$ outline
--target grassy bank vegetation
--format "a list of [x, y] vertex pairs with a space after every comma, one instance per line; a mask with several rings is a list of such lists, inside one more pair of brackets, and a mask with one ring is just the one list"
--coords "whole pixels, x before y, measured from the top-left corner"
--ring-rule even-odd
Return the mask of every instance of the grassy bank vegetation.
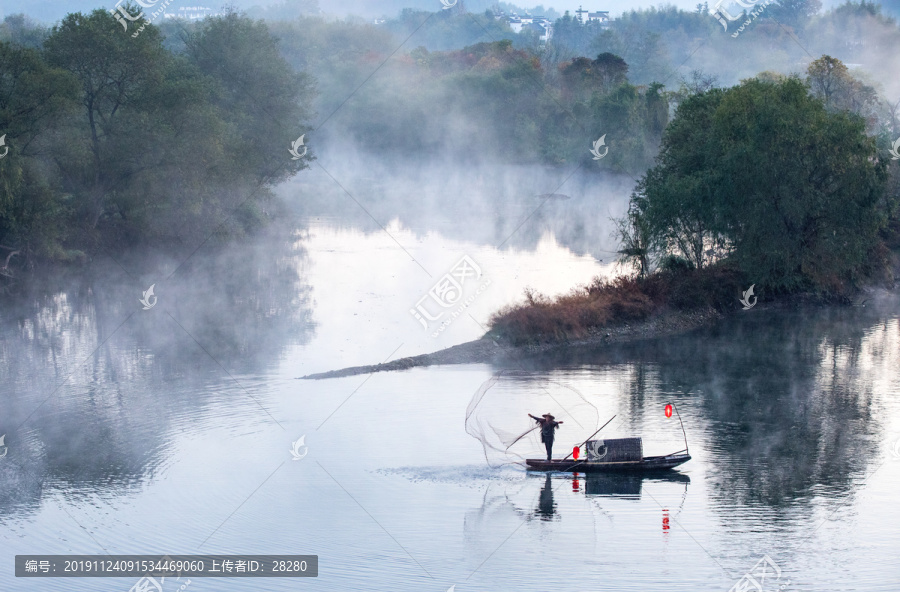
[[732, 308], [743, 284], [740, 273], [723, 265], [715, 265], [702, 270], [682, 269], [660, 270], [643, 278], [621, 276], [611, 280], [596, 277], [590, 284], [573, 289], [569, 293], [552, 298], [530, 291], [526, 292], [525, 301], [498, 311], [490, 321], [490, 335], [516, 345], [522, 345], [589, 337], [612, 325], [642, 321], [667, 310], [690, 311], [711, 307], [720, 310]]

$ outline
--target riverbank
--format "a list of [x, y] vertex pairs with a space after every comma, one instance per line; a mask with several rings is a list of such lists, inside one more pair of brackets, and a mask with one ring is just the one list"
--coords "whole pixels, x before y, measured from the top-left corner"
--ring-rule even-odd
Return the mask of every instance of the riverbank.
[[551, 298], [527, 289], [524, 301], [505, 307], [493, 314], [489, 322], [489, 331], [480, 339], [428, 354], [399, 359], [388, 363], [355, 367], [301, 377], [307, 379], [332, 378], [442, 364], [487, 363], [510, 363], [514, 360], [563, 348], [599, 346], [681, 334], [718, 320], [729, 310], [739, 309], [736, 298], [741, 294], [743, 279], [738, 272], [724, 265], [718, 265], [698, 270], [660, 271], [643, 278], [621, 276], [611, 280], [596, 278], [589, 284], [577, 287], [567, 293]]
[[382, 364], [360, 366], [307, 375], [299, 378], [316, 380], [407, 369], [437, 365], [480, 363], [509, 363], [532, 355], [576, 347], [593, 347], [630, 342], [682, 334], [720, 320], [724, 315], [711, 307], [701, 311], [667, 311], [640, 322], [625, 322], [594, 330], [587, 336], [576, 339], [559, 340], [522, 346], [518, 346], [490, 336], [427, 354], [403, 358]]
[[[756, 314], [764, 310], [823, 305], [864, 306], [877, 290], [884, 290], [900, 273], [900, 258], [895, 254], [892, 261], [893, 277], [882, 278], [883, 287], [863, 289], [852, 298], [848, 295], [827, 297], [807, 292], [784, 296], [761, 303], [756, 295], [746, 295], [751, 309], [744, 309], [739, 297], [744, 291], [737, 285], [741, 278], [730, 271], [715, 268], [698, 272], [655, 274], [643, 280], [620, 278], [611, 282], [597, 281], [552, 300], [535, 294], [528, 294], [526, 302], [498, 311], [491, 320], [491, 330], [482, 338], [427, 354], [402, 358], [386, 363], [352, 367], [298, 377], [316, 380], [439, 365], [481, 363], [510, 364], [534, 355], [577, 348], [593, 348], [680, 335], [717, 322], [731, 314]], [[584, 322], [590, 316], [595, 324]], [[578, 318], [580, 323], [571, 323], [572, 318]]]

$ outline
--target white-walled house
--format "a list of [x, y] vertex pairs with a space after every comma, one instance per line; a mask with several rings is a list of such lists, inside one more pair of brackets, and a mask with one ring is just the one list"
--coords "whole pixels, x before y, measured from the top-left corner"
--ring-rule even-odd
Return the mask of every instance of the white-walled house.
[[547, 41], [552, 35], [553, 24], [547, 17], [539, 16], [533, 16], [527, 13], [522, 16], [515, 14], [505, 17], [511, 29], [517, 34], [524, 30], [530, 30], [536, 33], [541, 41]]
[[608, 25], [610, 20], [609, 15], [609, 11], [602, 11], [590, 12], [579, 6], [579, 9], [574, 12], [576, 19], [583, 23], [594, 21], [598, 22], [604, 25]]
[[553, 28], [549, 21], [535, 21], [528, 25], [523, 25], [523, 30], [531, 30], [536, 34], [540, 40], [545, 42], [549, 40], [552, 35], [552, 30]]

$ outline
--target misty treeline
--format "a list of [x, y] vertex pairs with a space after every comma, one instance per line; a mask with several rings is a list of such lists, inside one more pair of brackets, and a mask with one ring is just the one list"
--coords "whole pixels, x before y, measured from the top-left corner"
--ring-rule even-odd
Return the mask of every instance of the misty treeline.
[[[53, 28], [43, 28], [20, 16], [8, 17], [0, 28], [0, 128], [11, 151], [0, 163], [4, 195], [0, 207], [0, 255], [20, 251], [11, 265], [37, 258], [72, 259], [105, 247], [178, 243], [214, 232], [222, 236], [245, 233], [276, 212], [268, 188], [304, 168], [307, 159], [292, 161], [286, 149], [303, 133], [336, 147], [358, 147], [388, 159], [440, 158], [451, 163], [530, 163], [622, 172], [641, 179], [629, 216], [618, 222], [625, 256], [643, 273], [658, 265], [702, 268], [731, 254], [761, 286], [788, 290], [803, 286], [834, 286], [854, 278], [876, 259], [878, 240], [896, 220], [897, 166], [884, 164], [884, 152], [898, 131], [897, 83], [884, 73], [900, 69], [896, 56], [880, 53], [882, 41], [900, 48], [900, 29], [872, 3], [848, 3], [823, 14], [816, 0], [794, 0], [768, 12], [786, 25], [761, 16], [735, 40], [701, 5], [693, 12], [670, 7], [629, 12], [606, 27], [561, 16], [550, 43], [542, 43], [531, 33], [515, 34], [490, 11], [467, 13], [462, 2], [447, 11], [404, 10], [379, 26], [354, 17], [340, 20], [308, 15], [281, 21], [278, 8], [262, 22], [234, 13], [192, 24], [168, 20], [127, 32], [105, 11], [70, 15]], [[806, 178], [801, 206], [834, 208], [848, 191], [861, 191], [842, 206], [866, 211], [805, 210], [793, 224], [796, 243], [771, 243], [792, 253], [771, 258], [767, 272], [735, 250], [769, 243], [737, 233], [748, 225], [769, 228], [770, 218], [740, 222], [735, 216], [771, 214], [771, 209], [750, 207], [759, 199], [751, 182], [741, 210], [742, 184], [734, 183], [729, 205], [714, 222], [691, 219], [710, 199], [708, 184], [746, 170], [722, 173], [732, 162], [748, 162], [798, 186]], [[749, 102], [751, 83], [792, 89], [794, 101], [805, 88], [805, 102], [752, 112], [763, 120], [745, 120], [747, 126], [786, 126], [797, 117], [796, 136], [782, 139], [798, 152], [783, 161], [770, 162], [780, 147], [752, 134], [730, 144], [711, 123], [725, 121], [719, 104], [699, 132], [677, 120], [693, 116], [697, 103], [736, 95]], [[832, 48], [831, 56], [882, 66], [871, 75], [849, 70], [839, 59], [811, 64], [798, 38], [810, 48]], [[847, 240], [851, 252], [839, 255], [846, 233], [837, 230], [825, 242], [823, 221], [846, 217], [860, 222], [863, 235]], [[783, 269], [794, 255], [803, 257], [803, 274]], [[676, 73], [688, 57], [694, 70], [687, 78]], [[748, 72], [747, 82], [729, 89], [719, 87], [736, 83], [739, 72]], [[599, 161], [588, 150], [602, 136]], [[829, 125], [849, 134], [832, 141]], [[319, 122], [315, 132], [309, 122], [315, 110]], [[870, 161], [873, 171], [854, 168]], [[781, 73], [798, 73], [790, 82]]]
[[0, 162], [0, 267], [42, 260], [79, 260], [94, 253], [138, 245], [170, 245], [190, 239], [194, 248], [205, 236], [241, 234], [259, 226], [264, 220], [271, 187], [305, 167], [305, 159], [293, 161], [285, 148], [307, 129], [313, 90], [309, 76], [295, 72], [279, 54], [277, 44], [265, 25], [233, 13], [178, 32], [182, 51], [166, 49], [160, 29], [150, 26], [125, 32], [108, 10], [96, 10], [89, 14], [72, 13], [46, 32], [19, 26], [13, 42], [0, 42], [0, 132], [9, 151]]
[[[533, 36], [512, 34], [507, 24], [488, 13], [462, 13], [455, 9], [435, 13], [407, 10], [379, 27], [353, 20], [331, 21], [313, 17], [269, 24], [272, 31], [281, 41], [283, 55], [296, 69], [310, 73], [317, 81], [319, 115], [327, 119], [331, 137], [387, 157], [434, 155], [456, 162], [479, 161], [552, 164], [591, 164], [590, 145], [604, 135], [609, 152], [601, 167], [637, 175], [652, 163], [669, 111], [669, 98], [660, 84], [636, 86], [629, 82], [629, 64], [619, 56], [604, 52], [549, 64]], [[459, 41], [460, 49], [434, 50]]]
[[[196, 23], [163, 22], [125, 30], [105, 9], [86, 14], [71, 14], [53, 28], [42, 28], [21, 15], [7, 18], [0, 33], [0, 124], [10, 153], [0, 163], [4, 196], [0, 208], [0, 254], [14, 254], [13, 266], [44, 260], [78, 261], [98, 251], [153, 244], [164, 248], [215, 232], [221, 235], [241, 234], [260, 224], [278, 204], [268, 200], [269, 188], [305, 167], [304, 160], [292, 161], [287, 150], [292, 141], [308, 130], [314, 94], [322, 94], [314, 108], [340, 132], [343, 139], [376, 153], [405, 155], [440, 154], [456, 159], [479, 159], [487, 155], [500, 162], [590, 163], [586, 146], [603, 134], [592, 131], [602, 119], [611, 153], [604, 164], [639, 171], [651, 163], [669, 108], [657, 85], [641, 89], [627, 83], [628, 64], [611, 53], [546, 70], [533, 51], [513, 48], [510, 40], [480, 43], [457, 50], [437, 53], [420, 46], [383, 62], [397, 50], [395, 34], [414, 13], [405, 10], [390, 26], [377, 27], [352, 19], [332, 22], [319, 17], [263, 22], [234, 13]], [[446, 23], [472, 20], [457, 10], [434, 14], [431, 35]]]

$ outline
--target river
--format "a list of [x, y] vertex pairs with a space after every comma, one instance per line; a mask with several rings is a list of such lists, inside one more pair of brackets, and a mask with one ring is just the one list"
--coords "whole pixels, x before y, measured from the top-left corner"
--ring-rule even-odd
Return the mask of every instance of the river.
[[[609, 216], [621, 215], [632, 180], [513, 167], [490, 171], [481, 166], [447, 176], [443, 167], [353, 173], [355, 163], [330, 163], [328, 172], [317, 165], [278, 191], [289, 207], [264, 236], [218, 250], [209, 240], [187, 257], [100, 255], [88, 269], [56, 273], [3, 302], [0, 312], [0, 435], [6, 435], [0, 462], [0, 589], [7, 591], [129, 591], [134, 579], [16, 579], [11, 571], [15, 554], [318, 554], [317, 579], [192, 579], [189, 591], [375, 590], [446, 591], [728, 590], [764, 561], [763, 590], [894, 591], [900, 588], [900, 372], [900, 320], [897, 294], [883, 294], [858, 307], [777, 310], [760, 306], [680, 338], [541, 356], [503, 368], [480, 364], [434, 367], [318, 381], [297, 380], [307, 374], [429, 352], [480, 337], [492, 311], [521, 298], [525, 288], [556, 295], [597, 276], [617, 273]], [[552, 412], [564, 421], [557, 440], [557, 456], [615, 415], [602, 437], [642, 436], [645, 455], [673, 452], [685, 446], [677, 418], [664, 416], [665, 404], [676, 404], [693, 459], [668, 476], [618, 478], [527, 474], [518, 464], [501, 465], [471, 432], [476, 419], [485, 438], [529, 429], [528, 413]], [[443, 311], [429, 293], [447, 274], [462, 280], [463, 313], [419, 321], [410, 310]], [[541, 444], [532, 434], [515, 445], [523, 456], [539, 456]], [[473, 395], [489, 386], [485, 399], [473, 408]], [[138, 302], [152, 283], [153, 297]]]

